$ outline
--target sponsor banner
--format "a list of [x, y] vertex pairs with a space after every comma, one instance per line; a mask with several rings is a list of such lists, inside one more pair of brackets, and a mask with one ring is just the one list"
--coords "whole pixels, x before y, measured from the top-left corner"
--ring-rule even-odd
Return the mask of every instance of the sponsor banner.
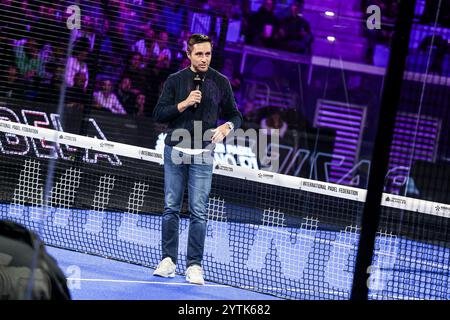
[[395, 195], [389, 194], [387, 194], [383, 196], [383, 203], [384, 203], [389, 206], [395, 207], [396, 206], [403, 207], [407, 207], [408, 203], [410, 205], [412, 204], [407, 202], [408, 198], [403, 197]]
[[256, 170], [249, 168], [239, 166], [229, 165], [225, 165], [217, 163], [214, 163], [214, 168], [213, 173], [216, 174], [238, 178], [261, 183], [294, 189], [299, 189], [299, 185], [301, 178], [270, 172], [268, 171]]
[[317, 193], [330, 196], [363, 202], [365, 201], [366, 197], [366, 190], [339, 185], [325, 182], [307, 179], [301, 179], [300, 189], [305, 191]]
[[[14, 135], [24, 136], [49, 142], [92, 150], [105, 153], [157, 163], [163, 165], [163, 160], [162, 153], [150, 148], [144, 148], [97, 138], [82, 136], [46, 128], [23, 124], [10, 121], [0, 120], [0, 131]], [[366, 190], [319, 181], [307, 179], [275, 173], [269, 171], [257, 170], [236, 165], [227, 165], [215, 162], [213, 172], [217, 174], [283, 187], [311, 192], [335, 197], [364, 202], [366, 197]], [[448, 218], [450, 218], [450, 205], [395, 195], [383, 193], [382, 202], [383, 206], [404, 210], [418, 212]]]
[[43, 134], [44, 133], [41, 133], [38, 127], [24, 125], [10, 121], [0, 120], [0, 125], [1, 131], [6, 132], [12, 134], [14, 134], [36, 138], [42, 138]]
[[414, 203], [413, 199], [400, 196], [391, 194], [383, 193], [382, 198], [382, 206], [404, 210], [410, 210], [414, 211], [414, 208], [417, 208], [417, 204]]
[[450, 218], [450, 205], [446, 204], [436, 203], [432, 203], [433, 210], [434, 210], [433, 214], [439, 216], [443, 217]]
[[144, 148], [139, 148], [138, 151], [138, 153], [140, 157], [140, 159], [144, 160], [158, 163], [162, 165], [163, 163], [163, 154], [155, 150]]
[[33, 126], [15, 123], [8, 121], [0, 120], [0, 125], [1, 131], [22, 136], [53, 142], [60, 144], [68, 144], [75, 147], [79, 147], [85, 149], [93, 150], [110, 154], [149, 161], [162, 164], [162, 154], [154, 150], [134, 146], [110, 141], [67, 133], [45, 128], [41, 128]]
[[[98, 139], [75, 135], [50, 129], [37, 127], [29, 125], [15, 123], [10, 121], [0, 120], [0, 125], [1, 131], [15, 135], [24, 136], [41, 140], [63, 144], [67, 143], [73, 146], [85, 148], [90, 149], [94, 149], [97, 143], [95, 143]], [[95, 149], [101, 149], [100, 147], [96, 147]]]
[[424, 200], [411, 198], [389, 194], [383, 193], [382, 204], [384, 206], [404, 210], [409, 211], [413, 211], [431, 215], [438, 216], [446, 218], [450, 218], [450, 205]]

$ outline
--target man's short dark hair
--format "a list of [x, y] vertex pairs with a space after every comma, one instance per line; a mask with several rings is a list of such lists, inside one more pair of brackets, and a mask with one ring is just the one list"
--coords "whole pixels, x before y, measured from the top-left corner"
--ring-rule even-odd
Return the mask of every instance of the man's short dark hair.
[[192, 50], [193, 45], [201, 43], [209, 42], [211, 45], [212, 48], [213, 44], [211, 39], [209, 36], [201, 34], [192, 34], [189, 38], [188, 43], [187, 50], [189, 53], [193, 51]]

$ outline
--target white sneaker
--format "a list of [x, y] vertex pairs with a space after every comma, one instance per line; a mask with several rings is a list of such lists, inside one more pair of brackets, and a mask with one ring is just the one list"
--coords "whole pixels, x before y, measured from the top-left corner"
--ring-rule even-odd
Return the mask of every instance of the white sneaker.
[[171, 258], [170, 257], [166, 257], [159, 263], [156, 269], [153, 273], [154, 276], [169, 277], [171, 278], [176, 276], [175, 275], [176, 265], [173, 263]]
[[188, 267], [186, 271], [186, 279], [189, 283], [201, 285], [204, 285], [203, 271], [201, 266], [197, 265], [192, 265]]

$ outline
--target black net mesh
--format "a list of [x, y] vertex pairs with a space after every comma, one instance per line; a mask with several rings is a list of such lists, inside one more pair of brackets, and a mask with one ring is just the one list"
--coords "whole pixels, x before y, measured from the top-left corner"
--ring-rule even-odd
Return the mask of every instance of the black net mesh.
[[[356, 228], [362, 206], [362, 201], [353, 200], [361, 197], [363, 190], [350, 190], [350, 199], [318, 194], [307, 190], [328, 188], [328, 185], [294, 178], [286, 182], [284, 176], [235, 166], [216, 165], [208, 209], [208, 226], [203, 265], [208, 280], [292, 299], [311, 299], [322, 298], [335, 299], [348, 298], [352, 277], [351, 265], [355, 257]], [[1, 140], [4, 153], [2, 157], [2, 218], [15, 220], [40, 233], [47, 244], [153, 267], [160, 261], [160, 220], [164, 202], [162, 166], [158, 163], [107, 153], [117, 142], [103, 140], [96, 126], [91, 126], [87, 135], [97, 137], [101, 144], [94, 140], [87, 141], [82, 148], [65, 144], [83, 140], [81, 136], [57, 133], [44, 139], [34, 139], [3, 132]], [[188, 214], [185, 202], [180, 227], [180, 242], [177, 272], [184, 273], [188, 223]], [[3, 122], [2, 129], [10, 133], [12, 122]], [[65, 139], [63, 144], [51, 142], [54, 138]], [[158, 152], [147, 149], [146, 153], [161, 156]], [[46, 198], [44, 191], [49, 183], [50, 188]], [[96, 115], [97, 123], [101, 123], [101, 115]], [[109, 139], [111, 134], [102, 131]]]

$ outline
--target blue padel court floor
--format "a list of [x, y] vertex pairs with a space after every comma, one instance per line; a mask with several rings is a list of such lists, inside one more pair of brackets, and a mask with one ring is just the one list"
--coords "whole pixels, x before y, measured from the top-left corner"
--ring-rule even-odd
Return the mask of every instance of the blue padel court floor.
[[204, 286], [193, 285], [186, 282], [184, 276], [178, 275], [170, 279], [153, 276], [153, 269], [133, 264], [113, 260], [82, 253], [48, 246], [47, 250], [57, 261], [59, 266], [66, 275], [73, 300], [280, 300], [279, 298], [246, 290], [213, 283], [206, 281]]
[[[153, 269], [147, 267], [68, 250], [48, 246], [48, 251], [57, 261], [60, 267], [66, 275], [73, 300], [281, 300], [277, 297], [206, 281], [204, 286], [193, 285], [186, 282], [184, 276], [178, 275], [170, 279], [153, 276]], [[384, 279], [388, 273], [391, 280], [395, 279], [395, 283], [389, 282], [389, 291], [377, 290], [376, 283], [369, 297], [375, 299], [401, 300], [432, 299], [445, 300], [450, 299], [450, 292], [449, 271], [445, 261], [441, 261], [443, 252], [434, 252], [440, 254], [433, 257], [428, 247], [424, 255], [423, 245], [419, 244], [414, 256], [407, 256], [403, 253], [398, 252], [396, 258], [404, 262], [406, 268], [394, 268], [390, 270], [381, 270]], [[324, 292], [324, 299], [330, 298], [330, 292]], [[406, 267], [412, 263], [416, 266], [416, 270]], [[320, 294], [321, 289], [318, 287], [316, 294]], [[444, 251], [447, 257], [448, 251]], [[429, 259], [423, 259], [425, 255]]]
[[[33, 230], [37, 228], [50, 253], [54, 257], [69, 280], [73, 299], [106, 300], [258, 300], [279, 299], [274, 296], [298, 300], [350, 300], [355, 260], [359, 238], [358, 229], [351, 225], [338, 231], [321, 229], [307, 218], [300, 228], [246, 224], [233, 222], [209, 221], [205, 249], [205, 271], [208, 278], [222, 283], [207, 282], [205, 286], [190, 285], [181, 274], [170, 280], [153, 276], [151, 268], [140, 265], [104, 258], [104, 256], [115, 257], [148, 265], [155, 265], [158, 261], [149, 259], [160, 251], [160, 221], [158, 216], [102, 212], [102, 218], [98, 212], [87, 212], [49, 211], [43, 224], [32, 215], [36, 213], [25, 206], [0, 206], [0, 217], [13, 216], [21, 223]], [[374, 258], [369, 277], [369, 299], [398, 300], [432, 299], [450, 300], [450, 248], [443, 242], [424, 243], [380, 231], [375, 241]], [[180, 250], [186, 253], [188, 219], [180, 219]], [[258, 293], [245, 288], [257, 288], [273, 295]], [[241, 283], [241, 288], [223, 285]], [[94, 251], [97, 255], [83, 254]]]

